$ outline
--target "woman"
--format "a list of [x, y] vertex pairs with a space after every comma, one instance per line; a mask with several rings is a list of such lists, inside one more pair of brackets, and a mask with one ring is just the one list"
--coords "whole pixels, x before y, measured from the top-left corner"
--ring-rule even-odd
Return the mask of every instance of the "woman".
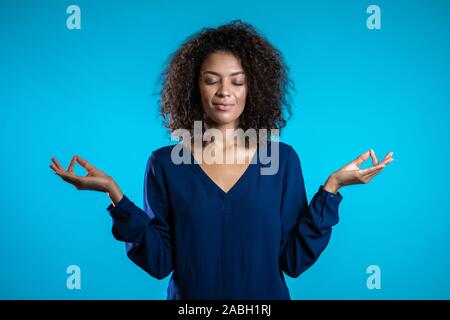
[[[281, 129], [286, 125], [285, 112], [291, 113], [287, 98], [289, 87], [286, 67], [279, 52], [250, 25], [238, 20], [214, 29], [204, 29], [187, 40], [172, 57], [164, 73], [161, 95], [161, 111], [165, 125], [172, 132], [183, 130], [190, 135], [184, 136], [183, 143], [159, 148], [149, 158], [145, 172], [144, 211], [136, 206], [122, 191], [114, 179], [79, 156], [74, 156], [66, 171], [54, 157], [50, 166], [56, 174], [79, 189], [107, 192], [112, 202], [107, 209], [113, 219], [112, 232], [115, 238], [126, 243], [127, 256], [135, 263], [155, 278], [163, 279], [173, 271], [167, 293], [167, 299], [291, 299], [283, 274], [296, 278], [316, 261], [329, 242], [332, 228], [338, 221], [338, 207], [343, 197], [338, 191], [342, 186], [367, 183], [393, 160], [391, 151], [379, 164], [374, 150], [367, 151], [329, 176], [308, 205], [300, 160], [294, 149], [285, 143], [275, 142], [264, 129]], [[277, 164], [271, 174], [261, 174], [268, 163], [260, 161], [264, 148]], [[256, 132], [256, 143], [234, 139], [234, 133], [245, 131]], [[87, 176], [76, 176], [73, 170], [76, 161], [88, 171]], [[174, 149], [181, 145], [184, 158], [192, 161], [180, 163], [174, 160], [179, 153]], [[358, 167], [370, 157], [374, 166], [363, 170]], [[196, 140], [195, 125], [200, 120], [201, 143]], [[204, 134], [212, 130], [214, 138]], [[225, 158], [232, 161], [216, 161]]]

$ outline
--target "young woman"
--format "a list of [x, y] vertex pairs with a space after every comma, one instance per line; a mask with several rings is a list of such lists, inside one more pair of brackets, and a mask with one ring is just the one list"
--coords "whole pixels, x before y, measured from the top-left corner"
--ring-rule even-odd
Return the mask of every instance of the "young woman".
[[[160, 104], [165, 126], [172, 132], [181, 129], [194, 134], [194, 139], [184, 139], [183, 154], [192, 161], [180, 163], [174, 160], [176, 144], [156, 149], [148, 159], [145, 175], [144, 209], [137, 207], [122, 191], [114, 179], [79, 156], [74, 156], [66, 171], [54, 157], [50, 166], [64, 181], [73, 184], [77, 189], [100, 191], [108, 194], [112, 202], [107, 209], [113, 219], [112, 233], [116, 239], [125, 242], [127, 255], [136, 264], [157, 279], [163, 279], [173, 271], [167, 292], [167, 299], [291, 299], [284, 276], [298, 277], [316, 261], [329, 242], [333, 226], [339, 221], [338, 207], [343, 197], [337, 190], [344, 186], [367, 183], [393, 160], [391, 151], [380, 163], [371, 149], [330, 175], [308, 205], [300, 160], [294, 149], [285, 143], [274, 142], [270, 135], [261, 133], [267, 129], [282, 129], [286, 124], [285, 113], [290, 114], [288, 70], [279, 52], [250, 25], [237, 20], [214, 29], [204, 29], [187, 40], [171, 58], [164, 73]], [[234, 134], [239, 130], [256, 132], [256, 143], [235, 143]], [[270, 155], [275, 169], [269, 174], [261, 174], [269, 163], [261, 161], [263, 148]], [[87, 176], [77, 176], [73, 170], [76, 161], [88, 171]], [[195, 122], [200, 122], [203, 139], [195, 143]], [[364, 170], [358, 167], [372, 157], [373, 166]], [[216, 130], [214, 138], [203, 138], [207, 130]], [[200, 161], [211, 154], [216, 161]], [[233, 161], [217, 161], [218, 155], [228, 159]]]

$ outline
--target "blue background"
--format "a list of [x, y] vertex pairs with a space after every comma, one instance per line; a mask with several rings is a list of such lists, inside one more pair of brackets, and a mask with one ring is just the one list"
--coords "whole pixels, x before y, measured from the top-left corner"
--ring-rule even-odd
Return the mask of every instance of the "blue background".
[[[253, 24], [284, 54], [296, 86], [294, 115], [280, 139], [294, 146], [301, 158], [309, 200], [330, 174], [372, 147], [380, 159], [393, 150], [395, 161], [368, 184], [345, 187], [340, 191], [344, 198], [340, 205], [341, 220], [334, 230], [331, 242], [316, 264], [297, 279], [287, 278], [292, 299], [450, 299], [450, 232], [450, 209], [448, 185], [450, 74], [450, 2], [446, 1], [250, 1], [229, 1], [225, 2], [198, 1], [2, 1], [0, 5], [0, 124], [2, 182], [0, 186], [1, 207], [0, 240], [1, 263], [0, 299], [165, 299], [169, 277], [159, 281], [149, 276], [126, 257], [124, 244], [115, 240], [111, 233], [111, 218], [105, 210], [110, 203], [106, 193], [79, 191], [56, 176], [48, 166], [55, 155], [66, 168], [73, 154], [78, 154], [112, 176], [131, 199], [142, 208], [144, 168], [151, 151], [170, 142], [157, 114], [157, 79], [168, 57], [186, 37], [206, 26], [216, 27], [233, 19], [240, 19]], [[366, 28], [367, 8], [371, 3], [381, 7], [381, 31]], [[366, 268], [373, 263], [381, 267], [381, 290], [368, 290]], [[68, 30], [66, 9], [71, 3], [81, 7], [81, 30]], [[81, 290], [68, 290], [66, 269], [71, 263], [81, 267]], [[77, 165], [75, 172], [85, 175], [85, 171]]]

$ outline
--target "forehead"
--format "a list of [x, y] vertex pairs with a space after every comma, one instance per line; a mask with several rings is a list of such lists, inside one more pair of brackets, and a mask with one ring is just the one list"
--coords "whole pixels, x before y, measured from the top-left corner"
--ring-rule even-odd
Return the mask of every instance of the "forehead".
[[243, 71], [240, 59], [231, 53], [225, 52], [219, 51], [221, 52], [215, 52], [208, 55], [205, 59], [202, 64], [202, 71], [213, 71], [224, 75], [235, 72]]

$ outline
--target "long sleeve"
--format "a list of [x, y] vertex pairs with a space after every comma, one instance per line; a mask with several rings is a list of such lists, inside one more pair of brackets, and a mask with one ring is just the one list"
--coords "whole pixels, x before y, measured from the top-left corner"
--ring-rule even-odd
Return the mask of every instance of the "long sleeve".
[[114, 208], [113, 204], [108, 206], [107, 210], [113, 219], [112, 233], [115, 238], [120, 241], [126, 242], [126, 248], [127, 256], [136, 264], [152, 276], [158, 279], [162, 279], [169, 275], [173, 268], [173, 223], [167, 197], [167, 191], [164, 180], [164, 175], [161, 166], [153, 152], [147, 163], [145, 172], [144, 189], [144, 210], [138, 207], [124, 195]]
[[338, 223], [339, 219], [338, 208], [340, 203], [343, 198], [340, 193], [334, 194], [325, 190], [322, 184], [308, 206], [304, 181], [299, 157], [291, 147], [287, 159], [287, 166], [285, 171], [282, 202], [281, 209], [282, 239], [280, 247], [280, 264], [283, 271], [288, 275], [292, 277], [297, 277], [315, 263], [328, 244], [332, 233], [332, 227]]

